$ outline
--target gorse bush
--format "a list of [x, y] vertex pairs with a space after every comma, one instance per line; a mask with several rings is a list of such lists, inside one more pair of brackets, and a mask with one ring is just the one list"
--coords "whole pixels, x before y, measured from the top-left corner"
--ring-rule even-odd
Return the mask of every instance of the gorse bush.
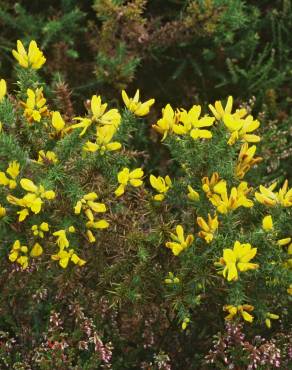
[[[0, 83], [0, 156], [1, 316], [0, 323], [1, 333], [0, 360], [2, 369], [137, 369], [174, 369], [231, 368], [234, 364], [243, 368], [287, 368], [291, 355], [291, 348], [282, 338], [290, 333], [288, 309], [292, 291], [292, 234], [291, 217], [292, 193], [287, 180], [274, 178], [270, 183], [263, 183], [261, 176], [267, 158], [256, 155], [260, 123], [245, 107], [234, 108], [233, 98], [229, 96], [225, 104], [218, 101], [209, 105], [209, 112], [197, 104], [189, 108], [173, 108], [170, 103], [164, 107], [158, 120], [146, 129], [143, 119], [155, 104], [154, 98], [141, 102], [139, 89], [133, 97], [122, 90], [124, 109], [110, 108], [101, 96], [94, 95], [85, 102], [85, 111], [76, 117], [66, 87], [62, 98], [41, 80], [39, 72], [47, 59], [34, 41], [25, 46], [19, 40], [13, 54], [16, 61], [17, 86], [15, 90], [2, 79]], [[164, 146], [167, 160], [151, 159]], [[211, 351], [213, 336], [219, 331], [218, 342]]]
[[[231, 94], [236, 97], [236, 104], [248, 102], [254, 113], [259, 114], [264, 124], [261, 128], [261, 134], [267, 138], [260, 147], [266, 158], [265, 181], [272, 181], [274, 176], [290, 177], [291, 157], [291, 49], [290, 36], [292, 29], [291, 0], [263, 1], [223, 0], [130, 0], [69, 0], [55, 1], [51, 0], [35, 1], [20, 0], [16, 2], [0, 0], [0, 48], [2, 52], [0, 63], [0, 75], [5, 76], [10, 85], [17, 79], [12, 68], [13, 60], [10, 52], [19, 38], [28, 44], [34, 38], [48, 57], [43, 76], [54, 89], [54, 94], [68, 102], [68, 94], [72, 88], [71, 98], [77, 111], [82, 110], [82, 102], [100, 90], [105, 99], [112, 104], [117, 104], [117, 97], [122, 89], [135, 90], [138, 85], [146, 96], [152, 96], [154, 85], [157, 102], [151, 114], [157, 118], [162, 107], [169, 103], [179, 106], [190, 106], [195, 103], [203, 105]], [[68, 108], [65, 113], [72, 118], [75, 112]]]

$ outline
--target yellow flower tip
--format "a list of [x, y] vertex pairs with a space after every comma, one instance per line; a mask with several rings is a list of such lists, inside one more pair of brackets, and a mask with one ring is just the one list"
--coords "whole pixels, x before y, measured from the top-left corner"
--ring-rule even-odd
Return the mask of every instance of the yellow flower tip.
[[42, 246], [38, 243], [35, 243], [30, 253], [31, 257], [38, 257], [43, 254], [43, 250]]
[[153, 198], [155, 201], [159, 201], [160, 202], [164, 200], [165, 196], [164, 194], [157, 194], [153, 196]]
[[116, 196], [117, 197], [119, 197], [123, 195], [125, 191], [125, 185], [121, 184], [120, 184], [118, 188], [116, 189], [114, 193]]
[[96, 240], [96, 239], [93, 234], [91, 230], [87, 230], [86, 232], [88, 239], [88, 240], [90, 243], [94, 243]]
[[189, 184], [187, 187], [188, 188], [188, 192], [187, 196], [191, 201], [195, 201], [196, 202], [200, 200], [200, 196], [198, 192], [193, 189]]
[[284, 238], [277, 241], [277, 244], [280, 246], [284, 246], [290, 243], [292, 239], [291, 237], [287, 237], [289, 238]]
[[60, 113], [61, 112], [55, 111], [52, 114], [52, 125], [57, 132], [57, 133], [61, 132], [64, 128], [65, 127], [65, 123]]
[[75, 227], [73, 226], [69, 226], [68, 231], [71, 233], [75, 233], [76, 231]]
[[188, 318], [184, 318], [182, 325], [182, 330], [185, 330], [189, 324], [190, 323], [190, 319]]
[[25, 178], [24, 178], [20, 180], [20, 184], [23, 189], [32, 193], [36, 193], [38, 190], [37, 186], [30, 180]]
[[7, 92], [7, 88], [6, 81], [4, 79], [0, 79], [0, 103], [4, 97], [5, 96]]
[[270, 215], [268, 215], [264, 217], [262, 221], [262, 226], [265, 231], [269, 231], [273, 230], [273, 223], [272, 216]]
[[5, 208], [1, 206], [1, 203], [0, 205], [0, 219], [3, 218], [6, 214], [6, 209]]
[[271, 320], [268, 318], [266, 318], [265, 321], [266, 326], [270, 329], [271, 327]]

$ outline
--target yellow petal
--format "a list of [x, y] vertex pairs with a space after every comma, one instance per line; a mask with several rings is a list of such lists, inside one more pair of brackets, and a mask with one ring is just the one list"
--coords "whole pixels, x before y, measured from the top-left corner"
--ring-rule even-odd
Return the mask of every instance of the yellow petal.
[[52, 125], [56, 130], [58, 132], [62, 131], [65, 126], [65, 123], [59, 111], [54, 111], [52, 115]]
[[42, 255], [43, 251], [43, 250], [42, 246], [38, 243], [35, 243], [30, 253], [31, 256], [33, 257], [37, 257], [41, 255]]
[[118, 197], [124, 194], [125, 190], [125, 185], [121, 184], [115, 191], [115, 195]]
[[130, 172], [130, 177], [131, 179], [135, 179], [143, 177], [144, 173], [142, 169], [140, 168], [138, 168]]
[[262, 222], [262, 226], [265, 231], [269, 231], [273, 229], [273, 223], [272, 216], [270, 215], [264, 217]]
[[241, 313], [244, 320], [251, 323], [252, 321], [253, 323], [253, 319], [254, 319], [252, 315], [251, 315], [247, 312], [246, 311], [242, 311], [242, 313]]
[[88, 239], [90, 243], [94, 243], [96, 240], [96, 239], [93, 234], [91, 230], [87, 230], [86, 232]]
[[135, 187], [138, 187], [142, 185], [143, 183], [143, 181], [139, 179], [130, 179], [130, 184]]
[[0, 82], [0, 103], [1, 101], [6, 94], [7, 90], [7, 88], [6, 81], [3, 79], [1, 79]]
[[24, 178], [20, 180], [20, 184], [24, 190], [34, 193], [37, 192], [38, 189], [36, 185], [30, 180], [26, 178]]
[[126, 185], [129, 179], [129, 174], [130, 172], [128, 168], [124, 168], [123, 170], [118, 173], [118, 181], [121, 185], [122, 184]]

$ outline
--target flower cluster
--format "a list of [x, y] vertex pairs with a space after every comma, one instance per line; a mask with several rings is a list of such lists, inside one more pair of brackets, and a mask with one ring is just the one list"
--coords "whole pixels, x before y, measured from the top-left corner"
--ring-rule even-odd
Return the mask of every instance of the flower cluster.
[[208, 116], [200, 117], [201, 113], [201, 106], [195, 104], [188, 112], [184, 109], [174, 111], [170, 104], [167, 104], [165, 108], [162, 109], [162, 118], [158, 120], [156, 124], [153, 125], [153, 128], [158, 132], [163, 135], [162, 141], [166, 138], [169, 133], [174, 133], [178, 135], [190, 135], [194, 140], [199, 139], [208, 139], [212, 138], [212, 132], [205, 127], [211, 127], [216, 119]]
[[36, 214], [40, 213], [44, 200], [51, 200], [55, 198], [55, 192], [52, 190], [46, 190], [43, 185], [36, 186], [31, 179], [24, 178], [19, 181], [21, 186], [27, 193], [22, 198], [18, 198], [10, 194], [7, 197], [8, 202], [19, 207], [24, 208], [16, 213], [19, 215], [19, 222], [24, 221], [29, 214], [29, 210]]
[[[162, 316], [167, 310], [165, 326], [173, 318], [177, 318], [182, 330], [191, 331], [198, 312], [203, 312], [209, 322], [223, 311], [227, 312], [226, 321], [242, 321], [274, 329], [286, 315], [281, 315], [292, 291], [290, 278], [292, 259], [291, 229], [287, 220], [291, 216], [292, 190], [288, 186], [288, 180], [276, 191], [277, 181], [257, 187], [258, 175], [254, 169], [264, 159], [255, 155], [260, 137], [254, 133], [261, 124], [243, 108], [233, 110], [233, 98], [229, 97], [225, 106], [219, 101], [209, 106], [212, 116], [202, 113], [201, 105], [193, 105], [190, 109], [174, 108], [168, 103], [162, 110], [162, 114], [152, 126], [152, 133], [158, 132], [167, 149], [158, 160], [145, 150], [154, 146], [157, 153], [161, 144], [151, 139], [146, 145], [141, 127], [142, 118], [149, 114], [155, 100], [140, 101], [139, 89], [131, 99], [123, 89], [122, 97], [126, 109], [109, 108], [100, 95], [95, 94], [85, 103], [86, 113], [80, 116], [68, 115], [63, 107], [52, 98], [53, 92], [30, 79], [47, 61], [34, 40], [30, 44], [27, 52], [19, 40], [13, 54], [22, 68], [23, 78], [19, 83], [20, 95], [26, 97], [23, 102], [15, 101], [7, 91], [6, 80], [0, 79], [0, 105], [9, 103], [17, 125], [8, 125], [4, 120], [0, 132], [0, 152], [1, 160], [0, 183], [0, 231], [3, 235], [3, 249], [12, 271], [29, 271], [29, 267], [55, 273], [69, 268], [68, 279], [76, 279], [83, 265], [84, 276], [99, 276], [89, 289], [79, 286], [88, 294], [94, 284], [104, 287], [104, 292], [113, 296], [112, 305], [117, 307], [124, 299], [130, 302], [149, 302], [157, 296], [166, 301], [163, 310], [157, 310]], [[98, 348], [101, 344], [96, 333], [91, 342]], [[214, 308], [213, 313], [206, 309], [211, 301]], [[284, 295], [283, 303], [276, 300]]]

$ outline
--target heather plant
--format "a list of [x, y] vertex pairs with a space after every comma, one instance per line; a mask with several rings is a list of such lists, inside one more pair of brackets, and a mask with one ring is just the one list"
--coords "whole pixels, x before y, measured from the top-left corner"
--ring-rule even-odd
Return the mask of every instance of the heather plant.
[[[124, 369], [146, 368], [157, 369], [200, 369], [208, 363], [231, 363], [235, 361], [243, 366], [260, 363], [272, 367], [286, 366], [290, 351], [279, 338], [276, 344], [270, 338], [288, 335], [291, 321], [288, 311], [292, 288], [291, 264], [292, 242], [291, 214], [292, 192], [287, 180], [275, 176], [269, 183], [261, 176], [267, 159], [259, 150], [261, 121], [244, 106], [236, 107], [231, 95], [224, 101], [210, 102], [208, 109], [196, 104], [177, 108], [171, 103], [166, 104], [157, 120], [146, 131], [144, 119], [158, 102], [141, 96], [138, 89], [134, 95], [122, 90], [123, 110], [108, 104], [103, 96], [95, 94], [86, 101], [83, 110], [75, 109], [65, 85], [60, 85], [58, 94], [40, 77], [48, 58], [35, 41], [26, 42], [18, 41], [12, 52], [15, 62], [16, 86], [0, 79], [0, 158], [1, 314], [1, 366], [5, 369], [97, 369], [101, 368]], [[221, 342], [228, 347], [222, 361], [217, 355], [217, 348], [205, 358], [212, 344], [212, 337], [221, 331]], [[263, 332], [267, 339], [258, 344], [254, 342]], [[154, 158], [162, 147], [166, 154], [160, 159]], [[229, 337], [239, 337], [241, 343], [235, 343]], [[250, 359], [254, 352], [260, 358]], [[243, 325], [247, 334], [240, 334]]]

